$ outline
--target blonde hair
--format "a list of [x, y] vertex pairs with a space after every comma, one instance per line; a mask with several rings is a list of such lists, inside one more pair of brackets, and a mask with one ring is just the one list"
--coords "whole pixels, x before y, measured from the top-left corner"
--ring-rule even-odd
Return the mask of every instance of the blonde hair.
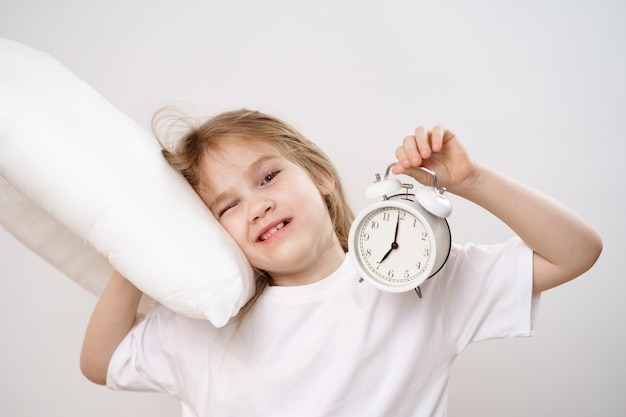
[[[256, 111], [246, 109], [224, 112], [201, 123], [194, 122], [190, 119], [180, 115], [174, 116], [165, 109], [161, 109], [153, 118], [152, 127], [163, 148], [162, 152], [166, 160], [176, 171], [180, 172], [201, 197], [207, 179], [202, 170], [202, 160], [207, 153], [214, 151], [226, 140], [235, 138], [246, 141], [259, 141], [270, 145], [284, 157], [304, 170], [320, 190], [331, 191], [323, 196], [338, 240], [343, 250], [347, 253], [349, 230], [354, 217], [348, 203], [337, 171], [332, 162], [321, 149], [291, 126], [278, 118]], [[162, 138], [157, 133], [159, 125], [165, 120], [174, 120], [185, 123], [186, 132], [178, 140], [174, 150], [167, 149]], [[271, 278], [266, 272], [259, 269], [255, 295], [242, 311], [247, 311], [270, 282]]]

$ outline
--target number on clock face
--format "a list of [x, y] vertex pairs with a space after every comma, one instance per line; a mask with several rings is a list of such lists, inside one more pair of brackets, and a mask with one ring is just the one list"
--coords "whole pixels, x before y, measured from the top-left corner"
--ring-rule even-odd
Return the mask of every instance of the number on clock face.
[[383, 280], [398, 284], [411, 281], [421, 276], [429, 265], [431, 251], [430, 238], [426, 229], [420, 220], [409, 212], [400, 208], [390, 207], [384, 207], [373, 212], [362, 221], [358, 236], [358, 251], [363, 263], [372, 274]]

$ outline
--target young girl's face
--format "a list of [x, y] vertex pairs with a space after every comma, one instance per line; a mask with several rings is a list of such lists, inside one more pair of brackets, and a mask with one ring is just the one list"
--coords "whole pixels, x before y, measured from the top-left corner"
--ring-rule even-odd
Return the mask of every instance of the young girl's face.
[[251, 265], [268, 272], [276, 285], [303, 285], [322, 279], [336, 269], [344, 259], [345, 255], [336, 237], [329, 214], [322, 196], [330, 191], [318, 188], [303, 169], [281, 156], [273, 147], [264, 143], [252, 143], [234, 139], [223, 143], [218, 150], [203, 158], [202, 165], [209, 186], [203, 198], [215, 216], [243, 251]]

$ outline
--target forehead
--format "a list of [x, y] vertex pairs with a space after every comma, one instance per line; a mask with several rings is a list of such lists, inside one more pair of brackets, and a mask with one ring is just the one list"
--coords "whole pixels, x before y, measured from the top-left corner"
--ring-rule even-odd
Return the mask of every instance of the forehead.
[[215, 146], [205, 152], [201, 161], [202, 169], [207, 173], [215, 174], [220, 171], [231, 169], [239, 169], [250, 166], [260, 159], [277, 158], [281, 158], [281, 153], [273, 146], [265, 142], [235, 138], [222, 141]]
[[203, 187], [204, 192], [214, 193], [219, 191], [222, 185], [236, 179], [249, 174], [265, 161], [276, 159], [283, 159], [278, 151], [270, 144], [258, 141], [248, 141], [241, 139], [229, 139], [223, 141], [205, 152], [200, 162], [201, 169], [203, 180]]

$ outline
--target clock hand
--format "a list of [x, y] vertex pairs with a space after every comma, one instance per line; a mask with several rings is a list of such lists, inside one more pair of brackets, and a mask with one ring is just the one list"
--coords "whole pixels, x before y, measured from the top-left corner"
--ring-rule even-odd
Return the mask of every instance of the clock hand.
[[[397, 249], [397, 239], [399, 227], [400, 215], [400, 211], [398, 211], [398, 216], [395, 230], [394, 239], [392, 246], [393, 249]], [[395, 248], [393, 247], [394, 245], [395, 243]]]
[[377, 270], [380, 265], [390, 254], [395, 248], [394, 247], [392, 243], [392, 246], [385, 254], [381, 260], [377, 262], [378, 264]]
[[395, 231], [394, 237], [394, 241], [391, 243], [391, 247], [385, 254], [381, 260], [377, 262], [379, 266], [390, 254], [393, 250], [398, 248], [397, 239], [399, 227], [400, 215], [398, 211], [398, 216]]

